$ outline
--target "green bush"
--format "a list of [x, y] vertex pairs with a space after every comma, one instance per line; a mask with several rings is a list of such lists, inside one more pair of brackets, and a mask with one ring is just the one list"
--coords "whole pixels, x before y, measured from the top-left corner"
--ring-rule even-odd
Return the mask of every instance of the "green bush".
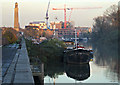
[[65, 46], [62, 41], [60, 41], [56, 39], [50, 39], [52, 40], [47, 40], [38, 45], [34, 44], [32, 44], [32, 41], [28, 40], [26, 40], [27, 47], [28, 53], [28, 54], [30, 57], [34, 57], [38, 56], [38, 58], [42, 61], [40, 62], [46, 63], [51, 60], [56, 61], [60, 61], [62, 56], [63, 56], [64, 46]]

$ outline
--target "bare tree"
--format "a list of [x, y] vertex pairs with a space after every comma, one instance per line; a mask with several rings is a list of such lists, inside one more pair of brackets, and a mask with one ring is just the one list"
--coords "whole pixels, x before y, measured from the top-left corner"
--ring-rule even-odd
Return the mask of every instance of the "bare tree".
[[102, 41], [106, 40], [105, 41], [108, 42], [107, 40], [112, 41], [112, 40], [116, 41], [117, 39], [116, 38], [118, 35], [118, 9], [117, 5], [113, 5], [111, 6], [104, 12], [103, 16], [99, 16], [96, 18], [94, 18], [95, 24], [94, 22], [93, 29], [94, 27], [93, 31], [92, 35], [93, 33], [92, 38], [94, 38], [96, 40], [100, 39], [98, 40]]
[[103, 16], [105, 16], [110, 25], [117, 26], [118, 24], [118, 6], [117, 5], [113, 5], [111, 6], [104, 12]]

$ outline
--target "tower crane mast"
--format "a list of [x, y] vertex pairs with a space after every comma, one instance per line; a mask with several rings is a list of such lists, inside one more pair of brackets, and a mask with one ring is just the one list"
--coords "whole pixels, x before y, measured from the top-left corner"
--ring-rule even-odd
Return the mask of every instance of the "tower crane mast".
[[50, 4], [50, 0], [49, 0], [48, 5], [48, 7], [46, 13], [46, 19], [47, 29], [48, 27], [48, 22], [49, 16], [48, 15]]

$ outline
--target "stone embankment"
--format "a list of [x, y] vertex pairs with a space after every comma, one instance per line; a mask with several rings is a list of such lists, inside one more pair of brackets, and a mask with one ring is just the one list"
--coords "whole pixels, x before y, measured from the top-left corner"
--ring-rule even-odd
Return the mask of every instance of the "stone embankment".
[[7, 71], [5, 75], [2, 79], [3, 85], [6, 84], [12, 84], [10, 83], [15, 84], [23, 84], [21, 85], [25, 84], [26, 85], [26, 84], [30, 85], [34, 85], [34, 81], [32, 73], [30, 66], [29, 58], [28, 55], [26, 47], [25, 41], [26, 40], [22, 39], [21, 44], [21, 49], [18, 49], [14, 58]]

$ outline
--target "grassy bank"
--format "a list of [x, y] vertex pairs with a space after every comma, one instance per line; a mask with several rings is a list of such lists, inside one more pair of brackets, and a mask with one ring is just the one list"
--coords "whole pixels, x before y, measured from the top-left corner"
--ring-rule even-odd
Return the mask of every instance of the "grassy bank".
[[28, 40], [26, 40], [26, 42], [29, 58], [30, 56], [30, 61], [36, 64], [38, 63], [36, 62], [41, 62], [46, 63], [52, 60], [57, 62], [60, 61], [61, 61], [63, 55], [64, 47], [64, 43], [63, 42], [56, 39], [50, 39], [52, 40], [47, 40], [38, 45], [37, 44], [33, 44], [32, 41]]

